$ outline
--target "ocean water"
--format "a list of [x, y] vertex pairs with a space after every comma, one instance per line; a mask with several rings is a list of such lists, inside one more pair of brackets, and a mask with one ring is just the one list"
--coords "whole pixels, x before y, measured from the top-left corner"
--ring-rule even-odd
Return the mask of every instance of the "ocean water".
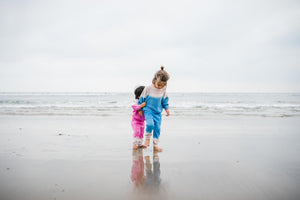
[[[296, 117], [300, 116], [300, 93], [169, 93], [169, 99], [170, 109], [172, 116], [178, 117], [233, 116], [248, 116], [271, 117]], [[69, 116], [130, 116], [132, 112], [131, 105], [134, 99], [133, 94], [129, 93], [0, 93], [0, 115], [19, 115], [56, 116], [60, 115]]]

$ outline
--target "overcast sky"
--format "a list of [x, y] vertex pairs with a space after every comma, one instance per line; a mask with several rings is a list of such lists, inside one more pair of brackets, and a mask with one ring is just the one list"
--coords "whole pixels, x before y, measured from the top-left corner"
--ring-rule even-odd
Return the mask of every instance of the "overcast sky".
[[155, 73], [163, 64], [171, 77], [168, 83], [168, 91], [173, 92], [300, 92], [300, 0], [232, 0], [228, 1], [224, 0], [145, 1], [85, 0], [80, 1], [52, 0], [47, 1], [35, 0], [0, 0], [0, 92], [131, 92], [138, 85], [149, 85]]

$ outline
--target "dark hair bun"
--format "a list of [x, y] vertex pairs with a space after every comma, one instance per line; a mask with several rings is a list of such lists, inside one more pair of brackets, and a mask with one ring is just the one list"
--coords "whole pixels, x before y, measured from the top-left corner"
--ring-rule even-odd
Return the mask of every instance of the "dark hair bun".
[[145, 87], [146, 86], [140, 86], [136, 88], [134, 92], [135, 96], [135, 99], [139, 99], [139, 98], [141, 95]]
[[164, 66], [161, 66], [161, 70], [164, 70]]

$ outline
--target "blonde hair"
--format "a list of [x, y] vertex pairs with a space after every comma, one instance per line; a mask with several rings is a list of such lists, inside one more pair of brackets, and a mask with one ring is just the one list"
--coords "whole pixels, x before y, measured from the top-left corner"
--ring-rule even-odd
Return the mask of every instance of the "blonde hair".
[[156, 72], [152, 81], [153, 84], [160, 82], [165, 83], [163, 84], [167, 85], [167, 82], [170, 78], [169, 74], [164, 70], [164, 66], [161, 66], [161, 70], [160, 70]]

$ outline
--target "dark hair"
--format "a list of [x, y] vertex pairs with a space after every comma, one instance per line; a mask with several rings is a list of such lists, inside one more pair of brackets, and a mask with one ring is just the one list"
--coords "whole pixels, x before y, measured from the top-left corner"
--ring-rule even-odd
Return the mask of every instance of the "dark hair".
[[139, 98], [145, 87], [146, 86], [139, 86], [139, 87], [135, 89], [134, 93], [135, 95], [135, 99], [139, 99]]
[[170, 77], [168, 73], [165, 71], [163, 66], [161, 66], [161, 70], [160, 70], [156, 72], [152, 81], [153, 85], [154, 84], [157, 82], [164, 82], [166, 84]]

